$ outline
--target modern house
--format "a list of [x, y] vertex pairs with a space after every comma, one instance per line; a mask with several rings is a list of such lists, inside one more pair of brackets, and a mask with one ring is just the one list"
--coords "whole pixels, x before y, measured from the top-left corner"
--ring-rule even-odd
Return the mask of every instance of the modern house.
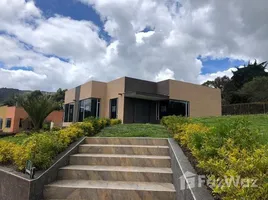
[[68, 125], [68, 123], [82, 121], [88, 117], [105, 117], [121, 119], [123, 123], [158, 123], [163, 116], [172, 115], [178, 115], [195, 117], [204, 116], [221, 116], [221, 90], [174, 80], [167, 80], [159, 82], [154, 82], [136, 79], [127, 77], [123, 77], [106, 83], [105, 82], [91, 81], [72, 89], [66, 91], [65, 96], [65, 106], [64, 125]]
[[[3, 133], [17, 133], [21, 131], [22, 130], [26, 130], [32, 127], [31, 121], [29, 120], [28, 115], [24, 109], [20, 107], [12, 106], [11, 107], [7, 106], [1, 106], [0, 109], [0, 134]], [[63, 111], [54, 111], [46, 118], [45, 122], [53, 122], [55, 126], [62, 126], [63, 116]]]

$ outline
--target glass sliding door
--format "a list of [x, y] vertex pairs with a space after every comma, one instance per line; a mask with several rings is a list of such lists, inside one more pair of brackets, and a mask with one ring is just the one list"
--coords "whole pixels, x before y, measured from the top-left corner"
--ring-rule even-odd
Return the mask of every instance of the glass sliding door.
[[110, 118], [112, 119], [116, 119], [117, 117], [117, 100], [118, 100], [116, 97], [115, 99], [111, 99], [110, 102]]

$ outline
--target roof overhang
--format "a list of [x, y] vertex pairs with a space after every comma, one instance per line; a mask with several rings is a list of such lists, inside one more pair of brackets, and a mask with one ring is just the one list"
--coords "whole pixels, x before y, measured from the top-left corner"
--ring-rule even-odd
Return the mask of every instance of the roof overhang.
[[139, 92], [135, 91], [137, 92], [127, 92], [123, 95], [125, 95], [125, 97], [133, 98], [142, 99], [156, 101], [164, 100], [168, 100], [169, 98], [169, 96], [165, 95], [156, 94], [152, 93]]

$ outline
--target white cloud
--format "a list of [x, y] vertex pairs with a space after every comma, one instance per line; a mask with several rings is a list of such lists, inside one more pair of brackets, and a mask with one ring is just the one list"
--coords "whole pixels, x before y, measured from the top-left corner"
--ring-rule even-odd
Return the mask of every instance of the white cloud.
[[[22, 89], [31, 89], [54, 90], [59, 87], [67, 88], [76, 86], [90, 79], [107, 81], [122, 76], [129, 76], [156, 81], [171, 78], [198, 83], [224, 75], [231, 76], [231, 69], [210, 74], [200, 75], [202, 67], [202, 62], [196, 58], [200, 55], [215, 58], [226, 58], [248, 60], [252, 59], [267, 60], [266, 50], [268, 46], [268, 26], [266, 22], [268, 2], [261, 0], [257, 3], [250, 0], [223, 1], [205, 0], [104, 0], [79, 0], [82, 2], [95, 8], [105, 23], [104, 28], [112, 38], [110, 45], [99, 37], [99, 27], [88, 21], [78, 21], [70, 18], [57, 15], [47, 19], [42, 14], [41, 10], [35, 6], [34, 1], [16, 0], [1, 0], [0, 5], [0, 30], [14, 36], [0, 35], [0, 61], [5, 62], [5, 68], [0, 70], [0, 87], [14, 87]], [[17, 71], [9, 70], [13, 66], [31, 66], [34, 70], [33, 72]], [[56, 57], [46, 56], [54, 55], [70, 60], [66, 62]], [[152, 27], [150, 32], [140, 32], [147, 27]], [[32, 49], [27, 48], [24, 43], [32, 45]]]
[[164, 69], [159, 72], [155, 78], [156, 83], [157, 82], [169, 79], [174, 79], [174, 72], [167, 68], [168, 69]]

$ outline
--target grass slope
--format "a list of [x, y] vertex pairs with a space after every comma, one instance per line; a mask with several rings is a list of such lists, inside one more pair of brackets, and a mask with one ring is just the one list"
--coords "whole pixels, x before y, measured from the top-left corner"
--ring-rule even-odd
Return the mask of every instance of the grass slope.
[[161, 125], [151, 124], [119, 124], [121, 125], [117, 125], [103, 129], [100, 133], [95, 136], [98, 137], [146, 137], [163, 138], [167, 138], [172, 137], [165, 127]]
[[192, 117], [193, 122], [199, 123], [203, 123], [208, 126], [213, 126], [221, 122], [228, 123], [228, 121], [237, 119], [241, 118], [245, 118], [249, 120], [250, 123], [248, 124], [254, 129], [256, 129], [260, 131], [263, 135], [263, 139], [268, 143], [268, 115], [263, 114], [260, 114], [256, 115], [248, 115], [230, 116], [212, 117], [193, 118]]

